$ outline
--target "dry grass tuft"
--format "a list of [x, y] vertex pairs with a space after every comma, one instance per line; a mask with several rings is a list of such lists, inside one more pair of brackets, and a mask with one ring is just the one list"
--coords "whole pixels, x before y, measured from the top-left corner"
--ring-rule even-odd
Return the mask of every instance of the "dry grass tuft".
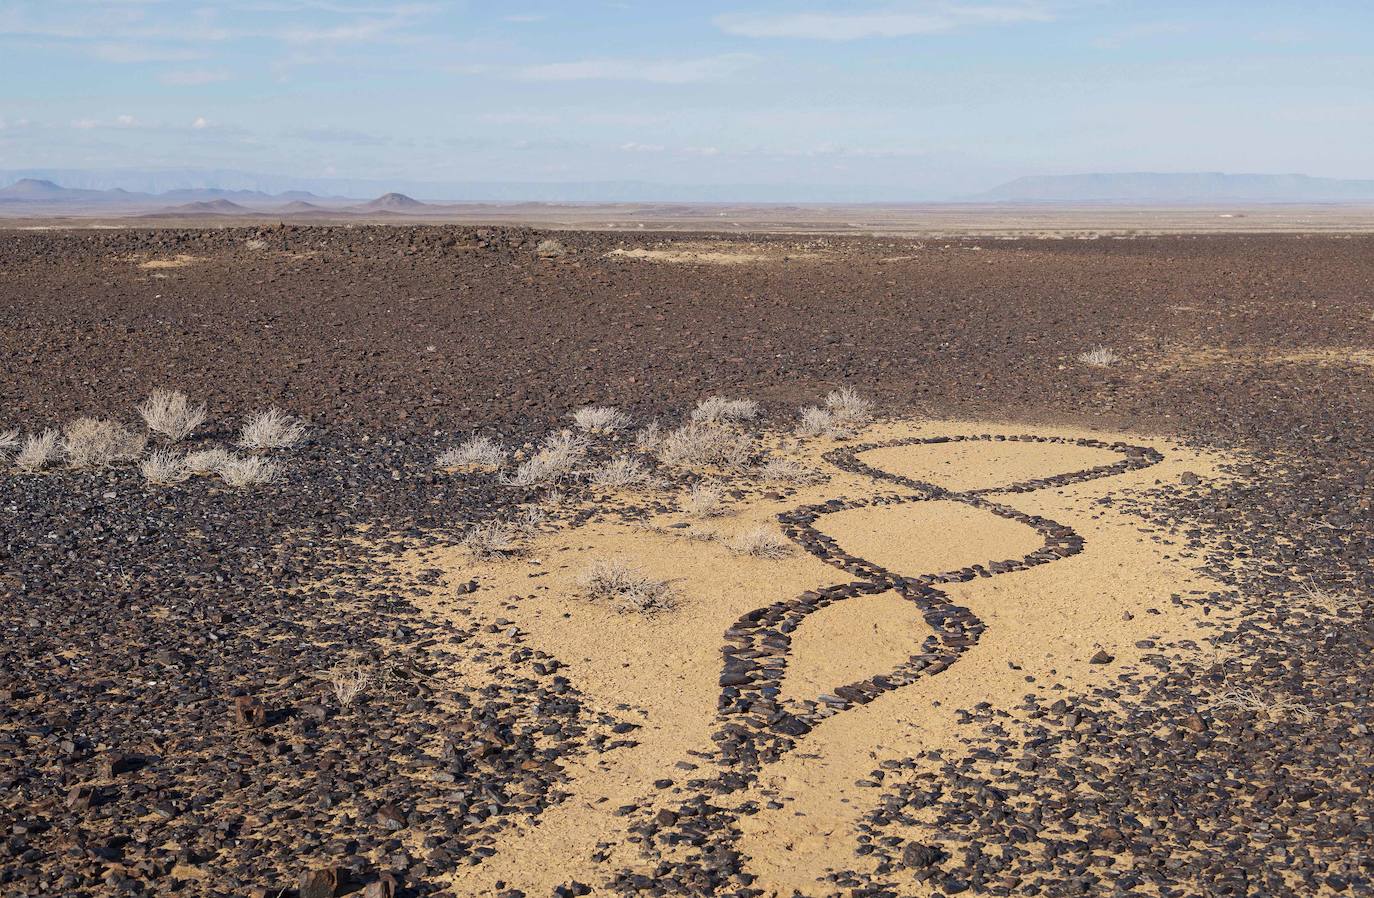
[[565, 246], [561, 242], [548, 238], [541, 241], [536, 247], [535, 252], [538, 257], [543, 258], [557, 258], [565, 256], [568, 252]]
[[257, 456], [243, 457], [229, 457], [221, 462], [216, 472], [227, 485], [235, 487], [242, 487], [269, 483], [275, 481], [280, 475], [280, 467], [275, 463]]
[[1241, 711], [1262, 714], [1271, 719], [1286, 717], [1301, 721], [1309, 720], [1316, 715], [1308, 707], [1293, 699], [1263, 694], [1254, 689], [1237, 688], [1228, 690], [1214, 697], [1208, 706], [1214, 711]]
[[666, 464], [687, 467], [713, 466], [728, 470], [740, 470], [746, 467], [757, 451], [754, 439], [747, 434], [728, 428], [696, 422], [690, 422], [665, 435], [659, 450], [659, 460]]
[[635, 446], [639, 451], [647, 453], [657, 453], [663, 442], [664, 434], [661, 427], [657, 421], [653, 421], [638, 431], [635, 436]]
[[307, 432], [304, 422], [285, 414], [274, 407], [253, 415], [246, 420], [240, 432], [238, 444], [243, 449], [257, 450], [289, 448], [298, 444], [305, 438]]
[[593, 561], [578, 577], [577, 584], [585, 596], [595, 600], [612, 602], [621, 611], [651, 615], [672, 607], [675, 598], [670, 584], [650, 577], [632, 564], [622, 559], [601, 559]]
[[15, 459], [15, 464], [18, 469], [29, 473], [40, 471], [57, 462], [61, 453], [59, 432], [55, 429], [48, 429], [38, 434], [30, 434], [23, 443]]
[[1302, 585], [1301, 592], [1304, 599], [1309, 606], [1329, 616], [1338, 617], [1344, 613], [1354, 611], [1364, 603], [1359, 597], [1345, 593], [1333, 592], [1310, 583]]
[[233, 458], [229, 452], [221, 448], [211, 448], [213, 449], [200, 450], [187, 453], [182, 461], [183, 466], [189, 473], [197, 475], [205, 475], [218, 473], [222, 466]]
[[363, 694], [373, 682], [373, 672], [367, 667], [354, 661], [336, 666], [324, 676], [341, 708], [347, 709]]
[[172, 441], [179, 441], [190, 435], [206, 418], [207, 408], [204, 404], [196, 406], [191, 405], [186, 395], [176, 391], [156, 390], [137, 409], [150, 431], [166, 437]]
[[649, 480], [649, 474], [641, 461], [631, 456], [624, 455], [615, 457], [591, 475], [592, 484], [606, 488], [626, 488], [643, 485]]
[[507, 481], [511, 485], [528, 487], [543, 484], [557, 484], [572, 478], [589, 451], [586, 439], [563, 430], [546, 438], [539, 451], [531, 458], [521, 464]]
[[473, 558], [483, 560], [506, 558], [516, 554], [521, 548], [520, 540], [524, 533], [522, 529], [512, 524], [501, 522], [492, 522], [472, 526], [458, 544]]
[[139, 468], [145, 480], [151, 484], [170, 485], [186, 480], [192, 473], [186, 467], [184, 458], [168, 450], [158, 450], [153, 452], [139, 464]]
[[436, 466], [443, 468], [458, 468], [462, 467], [492, 469], [498, 469], [504, 466], [507, 456], [506, 450], [486, 436], [475, 436], [457, 447], [447, 450], [436, 459]]
[[1080, 353], [1077, 357], [1078, 363], [1093, 367], [1108, 367], [1121, 361], [1121, 357], [1107, 346], [1097, 346], [1089, 350]]
[[629, 416], [613, 407], [605, 407], [589, 406], [578, 409], [572, 413], [572, 418], [577, 428], [587, 433], [607, 434], [622, 430], [632, 424]]
[[17, 429], [8, 429], [10, 430], [0, 431], [0, 451], [8, 451], [17, 448], [19, 444], [20, 431]]
[[790, 556], [794, 551], [794, 546], [782, 535], [764, 526], [759, 526], [723, 540], [725, 547], [736, 554], [768, 559], [778, 559]]
[[146, 445], [146, 436], [135, 432], [121, 424], [109, 420], [83, 418], [70, 422], [64, 429], [62, 450], [69, 466], [77, 469], [102, 468], [118, 462], [132, 461], [140, 455]]
[[771, 458], [757, 469], [760, 476], [766, 480], [799, 485], [819, 482], [825, 479], [825, 475], [792, 459], [780, 458]]
[[724, 501], [724, 491], [719, 485], [699, 483], [690, 488], [684, 495], [680, 503], [684, 512], [693, 517], [700, 519], [707, 519], [726, 515], [730, 512]]
[[696, 423], [708, 424], [740, 423], [757, 419], [760, 410], [757, 402], [749, 399], [730, 399], [714, 396], [699, 401], [691, 413], [691, 420]]
[[802, 436], [826, 436], [836, 439], [849, 439], [873, 420], [874, 403], [860, 396], [853, 388], [845, 387], [827, 394], [823, 407], [806, 407], [801, 409], [796, 433]]

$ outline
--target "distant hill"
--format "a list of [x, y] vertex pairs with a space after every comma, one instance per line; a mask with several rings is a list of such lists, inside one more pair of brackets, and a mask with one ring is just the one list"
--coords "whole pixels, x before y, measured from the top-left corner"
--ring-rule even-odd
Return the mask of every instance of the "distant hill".
[[1090, 202], [1156, 204], [1178, 203], [1189, 204], [1216, 202], [1355, 202], [1374, 201], [1374, 180], [1348, 180], [1312, 177], [1298, 174], [1146, 173], [1103, 173], [1022, 177], [997, 187], [976, 199], [999, 202]]
[[426, 208], [426, 204], [401, 193], [391, 192], [378, 197], [364, 204], [352, 208], [362, 211], [381, 212], [396, 212], [413, 211]]
[[131, 193], [121, 189], [103, 190], [76, 189], [63, 187], [49, 180], [24, 178], [0, 190], [0, 202], [44, 203], [51, 204], [111, 204], [130, 203], [148, 199], [148, 195]]
[[154, 215], [203, 215], [207, 214], [218, 215], [226, 214], [235, 215], [254, 214], [254, 210], [225, 199], [194, 202], [158, 210]]

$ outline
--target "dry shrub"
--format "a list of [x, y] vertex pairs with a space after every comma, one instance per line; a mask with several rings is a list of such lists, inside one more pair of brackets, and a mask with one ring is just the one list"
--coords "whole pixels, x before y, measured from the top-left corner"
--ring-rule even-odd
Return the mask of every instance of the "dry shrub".
[[1077, 358], [1080, 363], [1092, 367], [1108, 367], [1121, 361], [1121, 357], [1108, 347], [1102, 346], [1096, 346], [1089, 350], [1080, 353]]
[[185, 480], [192, 474], [186, 467], [184, 458], [168, 450], [158, 450], [153, 452], [139, 464], [140, 471], [147, 482], [162, 485], [171, 485]]
[[768, 559], [781, 559], [794, 553], [794, 546], [782, 535], [764, 526], [760, 526], [737, 534], [722, 541], [728, 550], [736, 554]]
[[664, 436], [662, 429], [657, 421], [654, 421], [639, 430], [635, 436], [635, 446], [639, 451], [647, 453], [656, 453], [661, 446]]
[[691, 413], [691, 420], [698, 423], [709, 424], [739, 423], [754, 420], [759, 415], [759, 406], [756, 401], [748, 399], [730, 399], [714, 396], [699, 401]]
[[629, 416], [613, 407], [605, 407], [589, 406], [577, 410], [572, 413], [573, 420], [578, 429], [591, 433], [612, 433], [623, 429], [629, 426], [631, 422]]
[[640, 460], [631, 456], [622, 455], [612, 459], [592, 474], [591, 481], [594, 485], [606, 488], [627, 488], [645, 484], [649, 478], [649, 474]]
[[561, 483], [575, 475], [579, 466], [586, 457], [588, 446], [586, 439], [575, 435], [567, 430], [547, 437], [537, 453], [519, 466], [507, 482], [517, 486], [529, 486]]
[[82, 418], [71, 422], [64, 428], [62, 450], [70, 467], [80, 469], [105, 467], [118, 462], [132, 461], [141, 454], [146, 444], [146, 436], [135, 432], [119, 423], [102, 419]]
[[675, 598], [669, 582], [654, 579], [626, 560], [620, 559], [599, 559], [591, 562], [577, 578], [577, 583], [584, 596], [594, 600], [611, 602], [621, 611], [650, 615], [672, 607]]
[[1262, 714], [1271, 719], [1287, 717], [1301, 721], [1310, 720], [1314, 715], [1309, 707], [1293, 699], [1280, 696], [1266, 695], [1253, 689], [1243, 688], [1232, 688], [1214, 697], [1210, 703], [1210, 708], [1214, 711], [1238, 711]]
[[137, 409], [150, 431], [166, 437], [172, 441], [179, 441], [190, 435], [205, 419], [207, 412], [205, 404], [192, 406], [186, 395], [176, 391], [156, 390]]
[[734, 429], [695, 422], [690, 422], [665, 435], [659, 450], [659, 460], [666, 464], [688, 467], [712, 466], [730, 470], [739, 470], [745, 468], [757, 451], [753, 437]]
[[0, 451], [7, 451], [15, 449], [19, 444], [20, 431], [17, 429], [11, 429], [0, 431]]
[[557, 258], [567, 255], [567, 248], [560, 242], [550, 238], [541, 241], [536, 247], [535, 252], [538, 257], [543, 258]]
[[801, 409], [797, 432], [801, 436], [826, 436], [836, 439], [850, 439], [863, 427], [872, 422], [874, 405], [851, 388], [845, 387], [827, 394], [823, 407], [806, 407]]
[[290, 416], [273, 407], [265, 411], [254, 414], [247, 419], [241, 429], [237, 445], [244, 449], [257, 450], [289, 448], [298, 444], [305, 438], [307, 432], [304, 422]]
[[362, 695], [373, 682], [374, 678], [372, 670], [366, 666], [355, 662], [348, 662], [336, 666], [325, 675], [332, 691], [341, 708], [347, 709]]
[[55, 429], [47, 429], [38, 434], [30, 434], [24, 441], [15, 459], [16, 468], [26, 472], [38, 472], [55, 463], [61, 455], [59, 432]]
[[518, 552], [523, 531], [515, 525], [503, 522], [493, 522], [472, 526], [458, 544], [473, 558], [484, 560], [510, 557]]
[[182, 460], [182, 465], [187, 472], [198, 475], [205, 475], [218, 473], [222, 466], [233, 458], [229, 452], [221, 448], [212, 448], [187, 453]]
[[723, 516], [729, 511], [724, 502], [724, 490], [716, 484], [698, 483], [690, 488], [685, 494], [680, 504], [684, 512], [693, 517], [703, 519]]
[[786, 483], [799, 485], [818, 482], [825, 479], [825, 475], [794, 460], [783, 458], [771, 458], [757, 469], [760, 476], [769, 481]]
[[436, 461], [436, 465], [442, 468], [453, 468], [466, 467], [490, 469], [498, 469], [506, 463], [507, 451], [487, 436], [475, 436], [457, 447], [448, 450], [441, 454]]
[[273, 462], [257, 456], [241, 457], [230, 456], [219, 465], [217, 473], [226, 484], [235, 487], [242, 487], [269, 483], [275, 481], [280, 476], [280, 467]]

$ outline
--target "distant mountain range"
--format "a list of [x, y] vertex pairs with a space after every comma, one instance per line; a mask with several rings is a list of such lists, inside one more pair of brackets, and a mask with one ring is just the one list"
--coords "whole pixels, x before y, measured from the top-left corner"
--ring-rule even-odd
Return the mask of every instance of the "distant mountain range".
[[1374, 180], [1348, 180], [1312, 177], [1298, 174], [1148, 173], [1109, 173], [1022, 177], [1002, 185], [982, 195], [980, 200], [996, 202], [1070, 203], [1200, 204], [1204, 203], [1345, 202], [1374, 202]]

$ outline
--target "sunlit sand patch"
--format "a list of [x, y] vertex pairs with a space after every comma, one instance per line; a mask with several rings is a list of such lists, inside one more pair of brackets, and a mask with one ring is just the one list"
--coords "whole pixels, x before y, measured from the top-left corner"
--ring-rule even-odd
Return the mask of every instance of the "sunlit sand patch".
[[732, 243], [714, 243], [674, 243], [672, 249], [661, 250], [638, 248], [630, 249], [618, 248], [606, 254], [607, 258], [616, 258], [665, 263], [692, 264], [736, 265], [773, 261], [815, 260], [822, 257], [820, 253], [766, 244]]
[[[720, 687], [722, 633], [743, 614], [810, 590], [849, 581], [850, 575], [802, 552], [776, 561], [737, 556], [716, 542], [696, 541], [629, 524], [599, 523], [538, 536], [521, 559], [475, 563], [455, 546], [411, 550], [397, 560], [402, 569], [440, 568], [450, 586], [476, 578], [481, 588], [468, 596], [420, 600], [430, 615], [453, 615], [456, 602], [480, 619], [507, 618], [526, 635], [522, 644], [556, 656], [592, 711], [613, 711], [643, 725], [632, 734], [638, 746], [590, 756], [569, 765], [571, 797], [506, 835], [493, 858], [452, 872], [457, 895], [491, 895], [499, 882], [538, 895], [572, 879], [598, 884], [619, 868], [652, 872], [617, 809], [630, 804], [650, 812], [682, 801], [686, 780], [710, 775]], [[1217, 588], [1141, 529], [1141, 521], [1096, 499], [1177, 480], [1184, 471], [1215, 478], [1217, 459], [1163, 441], [1014, 425], [890, 422], [866, 430], [864, 443], [918, 436], [995, 433], [1122, 439], [1160, 449], [1166, 459], [1151, 467], [1074, 485], [993, 497], [999, 503], [1072, 526], [1087, 542], [1083, 553], [1036, 567], [944, 586], [952, 601], [972, 609], [987, 626], [981, 640], [946, 670], [822, 721], [779, 761], [762, 768], [760, 786], [718, 800], [728, 806], [752, 800], [765, 809], [739, 819], [748, 866], [766, 895], [823, 894], [826, 871], [854, 867], [854, 827], [875, 793], [853, 787], [884, 759], [911, 757], [928, 748], [958, 748], [961, 734], [954, 711], [985, 701], [1009, 710], [1028, 692], [1061, 683], [1069, 693], [1109, 681], [1148, 652], [1137, 641], [1199, 639], [1202, 615], [1168, 601], [1171, 594]], [[1041, 534], [1026, 525], [957, 502], [930, 500], [824, 514], [814, 525], [848, 551], [909, 576], [1020, 557], [1042, 546]], [[796, 629], [782, 686], [784, 696], [807, 697], [890, 668], [914, 652], [932, 631], [912, 605], [892, 592], [843, 600], [812, 614]], [[977, 441], [872, 450], [863, 461], [948, 486], [1004, 486], [1121, 460], [1119, 454], [1061, 444]], [[627, 558], [654, 577], [672, 582], [679, 599], [676, 609], [653, 617], [619, 613], [577, 595], [576, 576], [593, 558]], [[730, 532], [762, 523], [775, 527], [777, 513], [839, 497], [857, 499], [903, 491], [893, 484], [837, 469], [820, 457], [835, 444], [823, 439], [789, 450], [801, 462], [831, 474], [828, 482], [804, 487], [787, 500], [749, 499], [730, 520], [709, 525]], [[1116, 657], [1111, 665], [1088, 664], [1098, 647]], [[598, 842], [611, 844], [605, 863], [593, 859]], [[685, 519], [666, 513], [650, 523], [663, 527]], [[780, 811], [765, 808], [773, 796], [784, 803]]]
[[178, 254], [172, 258], [150, 259], [144, 259], [138, 262], [138, 267], [145, 270], [163, 270], [181, 268], [203, 261], [203, 258], [187, 254]]
[[1343, 366], [1374, 367], [1374, 350], [1349, 347], [1309, 347], [1290, 351], [1249, 348], [1226, 349], [1222, 348], [1182, 349], [1162, 357], [1155, 367], [1188, 371], [1228, 365], [1253, 365], [1270, 366], [1288, 364], [1308, 364], [1322, 367]]

